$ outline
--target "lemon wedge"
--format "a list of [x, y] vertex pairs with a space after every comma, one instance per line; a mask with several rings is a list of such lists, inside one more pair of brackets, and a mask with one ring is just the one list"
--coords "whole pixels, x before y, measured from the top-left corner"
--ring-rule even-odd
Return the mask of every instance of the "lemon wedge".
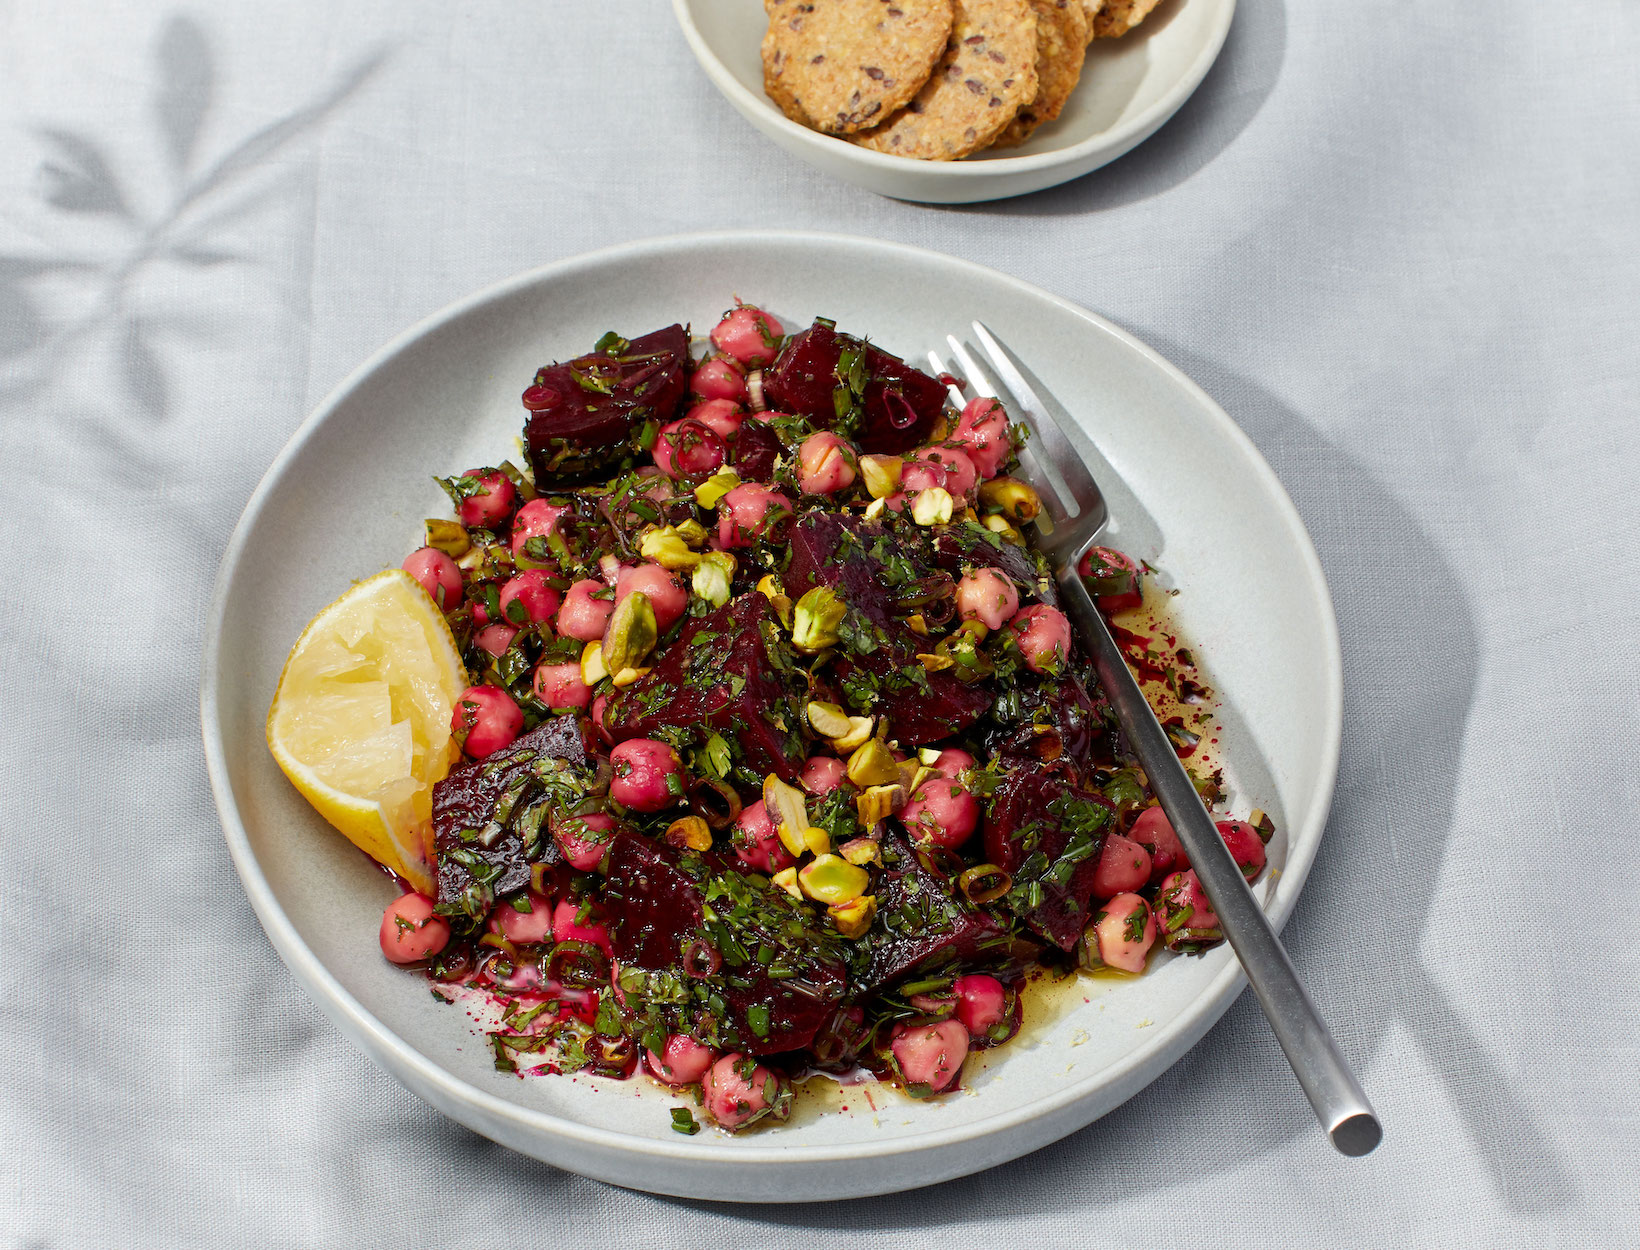
[[394, 568], [357, 583], [308, 624], [287, 659], [267, 720], [267, 743], [279, 767], [314, 808], [350, 841], [426, 895], [433, 892], [431, 809], [432, 786], [445, 776], [460, 752], [450, 733], [453, 706], [468, 682], [457, 644], [441, 611], [409, 573]]

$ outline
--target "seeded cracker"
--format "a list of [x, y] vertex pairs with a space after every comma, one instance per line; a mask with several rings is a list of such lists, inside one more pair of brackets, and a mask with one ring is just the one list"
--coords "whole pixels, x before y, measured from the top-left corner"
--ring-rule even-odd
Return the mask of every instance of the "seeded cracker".
[[1087, 39], [1090, 43], [1097, 33], [1095, 20], [1106, 7], [1106, 0], [1077, 0], [1087, 20]]
[[764, 0], [770, 23], [762, 44], [765, 90], [789, 118], [828, 133], [845, 136], [876, 124], [909, 102], [926, 82], [945, 49], [952, 24], [953, 0]]
[[1036, 67], [1039, 83], [1037, 97], [1029, 104], [1021, 107], [1016, 117], [995, 140], [995, 146], [1015, 146], [1026, 141], [1038, 125], [1057, 118], [1080, 76], [1090, 36], [1088, 22], [1080, 0], [1030, 0], [1038, 19], [1038, 43]]
[[987, 146], [1037, 94], [1036, 51], [1036, 15], [1028, 0], [955, 0], [952, 37], [932, 77], [905, 108], [876, 129], [851, 137], [853, 141], [872, 150], [919, 159], [955, 160]]
[[1107, 0], [1104, 10], [1094, 20], [1094, 37], [1099, 38], [1109, 38], [1121, 36], [1140, 24], [1159, 4], [1161, 0]]

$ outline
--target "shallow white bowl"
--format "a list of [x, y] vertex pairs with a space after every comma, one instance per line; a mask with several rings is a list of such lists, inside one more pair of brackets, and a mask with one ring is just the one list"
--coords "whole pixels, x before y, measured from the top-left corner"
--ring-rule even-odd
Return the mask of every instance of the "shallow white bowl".
[[[420, 975], [393, 967], [380, 957], [375, 932], [392, 891], [383, 877], [316, 816], [278, 771], [264, 745], [264, 718], [287, 652], [308, 619], [354, 580], [396, 564], [420, 542], [422, 517], [447, 515], [447, 502], [430, 478], [512, 456], [522, 417], [519, 394], [540, 364], [582, 353], [608, 328], [632, 335], [681, 319], [706, 329], [736, 291], [797, 324], [819, 313], [911, 358], [980, 317], [1030, 365], [1045, 392], [1073, 411], [1109, 461], [1094, 464], [1110, 499], [1120, 544], [1182, 586], [1173, 615], [1224, 700], [1222, 735], [1238, 812], [1260, 805], [1277, 819], [1271, 872], [1259, 887], [1277, 924], [1288, 916], [1316, 852], [1333, 787], [1341, 727], [1341, 666], [1331, 604], [1313, 548], [1285, 492], [1247, 438], [1200, 389], [1128, 334], [1068, 302], [988, 269], [918, 249], [842, 236], [748, 232], [638, 242], [523, 274], [445, 310], [392, 341], [339, 386], [299, 429], [254, 493], [224, 555], [206, 634], [200, 699], [208, 767], [232, 857], [259, 918], [290, 971], [345, 1033], [408, 1087], [473, 1130], [533, 1156], [617, 1184], [678, 1195], [739, 1200], [805, 1200], [891, 1192], [972, 1172], [1044, 1145], [1114, 1108], [1160, 1074], [1201, 1037], [1243, 985], [1227, 949], [1169, 962], [1130, 982], [1084, 982], [1087, 999], [1035, 1014], [1025, 1034], [969, 1079], [972, 1094], [920, 1104], [879, 1088], [875, 1113], [853, 1097], [849, 1113], [799, 1114], [791, 1124], [733, 1139], [709, 1131], [688, 1139], [670, 1129], [667, 1095], [648, 1083], [500, 1075], [461, 1011], [435, 1003]], [[1200, 1104], [1177, 1112], [1210, 1119], [1216, 1108]]]
[[1225, 42], [1236, 0], [1165, 0], [1142, 25], [1119, 39], [1096, 40], [1089, 48], [1082, 77], [1059, 119], [1039, 128], [1026, 144], [954, 162], [921, 161], [874, 152], [794, 123], [764, 94], [760, 45], [768, 21], [760, 0], [672, 0], [676, 17], [697, 59], [715, 86], [747, 120], [788, 152], [838, 178], [894, 198], [931, 203], [971, 203], [1027, 194], [1077, 178], [1119, 157], [1150, 136], [1175, 113], [1203, 79]]

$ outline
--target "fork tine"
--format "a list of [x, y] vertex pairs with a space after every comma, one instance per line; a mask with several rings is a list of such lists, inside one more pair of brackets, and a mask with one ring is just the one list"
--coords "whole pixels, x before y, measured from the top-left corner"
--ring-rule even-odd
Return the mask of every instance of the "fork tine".
[[[1067, 498], [1065, 484], [1053, 473], [1041, 454], [1032, 446], [1032, 440], [1027, 442], [1021, 453], [1022, 469], [1041, 499], [1054, 529], [1062, 529], [1076, 519], [1080, 511], [1074, 496]], [[996, 387], [957, 338], [948, 334], [947, 341], [963, 372], [971, 379], [978, 394], [993, 397], [1000, 397]], [[1034, 434], [1039, 423], [1026, 412], [1025, 423]], [[1017, 412], [1025, 406], [1017, 402], [1014, 406]], [[1016, 401], [1023, 398], [1015, 394]]]
[[[927, 356], [934, 374], [936, 378], [942, 375], [954, 376], [946, 361], [941, 358], [937, 352], [930, 351]], [[959, 384], [953, 382], [947, 386], [948, 397], [953, 405], [960, 411], [966, 402], [966, 398]]]
[[1104, 497], [1080, 454], [1071, 443], [1052, 414], [1015, 366], [1009, 356], [981, 322], [973, 321], [972, 329], [983, 353], [1016, 399], [1044, 453], [1042, 460], [1049, 468], [1050, 475], [1064, 486], [1083, 513]]

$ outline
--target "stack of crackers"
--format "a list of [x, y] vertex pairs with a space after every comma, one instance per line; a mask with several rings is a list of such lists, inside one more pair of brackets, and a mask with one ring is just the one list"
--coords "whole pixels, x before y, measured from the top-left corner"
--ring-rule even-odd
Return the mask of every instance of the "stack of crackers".
[[765, 0], [770, 26], [762, 44], [765, 90], [793, 121], [880, 152], [927, 160], [955, 160], [990, 147], [1022, 144], [1038, 126], [1056, 118], [1079, 80], [1087, 47], [1094, 38], [1119, 37], [1140, 23], [1160, 0]]

